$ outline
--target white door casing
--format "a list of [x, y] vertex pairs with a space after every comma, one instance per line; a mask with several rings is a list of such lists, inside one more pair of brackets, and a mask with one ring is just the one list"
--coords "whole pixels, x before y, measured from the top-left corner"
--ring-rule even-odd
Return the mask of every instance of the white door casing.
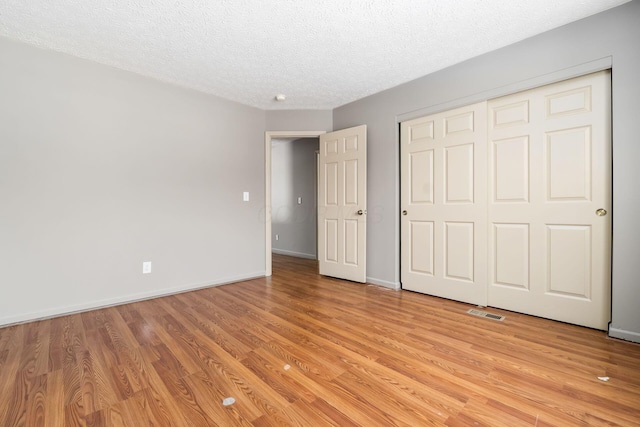
[[318, 207], [318, 254], [320, 274], [363, 283], [366, 281], [366, 125], [324, 134], [320, 136]]
[[[489, 305], [515, 311], [605, 330], [610, 319], [611, 177], [610, 102], [610, 72], [604, 71], [488, 101], [488, 128], [490, 181], [489, 186]], [[606, 209], [607, 215], [597, 216], [598, 209]]]
[[477, 104], [401, 123], [401, 269], [403, 289], [416, 291], [432, 295], [480, 305], [486, 305], [486, 240], [487, 236], [486, 177], [486, 102]]

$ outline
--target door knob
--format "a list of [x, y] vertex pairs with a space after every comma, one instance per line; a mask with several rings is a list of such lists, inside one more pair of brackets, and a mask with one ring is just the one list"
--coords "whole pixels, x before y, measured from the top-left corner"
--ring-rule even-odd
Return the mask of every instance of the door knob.
[[357, 213], [358, 215], [362, 215], [366, 213], [366, 210], [362, 211], [364, 210], [358, 210]]
[[607, 212], [605, 209], [599, 208], [601, 209], [596, 210], [596, 215], [599, 216], [604, 216], [608, 213]]
[[405, 216], [408, 214], [407, 210], [403, 210], [402, 213], [402, 215], [406, 215]]

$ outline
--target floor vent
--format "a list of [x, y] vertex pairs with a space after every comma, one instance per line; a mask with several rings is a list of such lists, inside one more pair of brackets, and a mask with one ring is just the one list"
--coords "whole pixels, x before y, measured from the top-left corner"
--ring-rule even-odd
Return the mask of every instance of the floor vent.
[[474, 309], [470, 309], [467, 313], [475, 316], [482, 317], [490, 319], [499, 321], [503, 321], [505, 318], [505, 316], [494, 314], [479, 310]]

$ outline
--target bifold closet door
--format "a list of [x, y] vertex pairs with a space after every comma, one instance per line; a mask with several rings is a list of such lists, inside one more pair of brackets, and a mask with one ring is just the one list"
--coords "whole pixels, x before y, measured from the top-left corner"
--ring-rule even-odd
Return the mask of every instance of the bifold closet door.
[[489, 276], [488, 305], [604, 330], [610, 319], [611, 180], [610, 73], [605, 71], [492, 100], [488, 104], [489, 176]]
[[446, 298], [482, 305], [486, 304], [487, 197], [486, 192], [486, 102], [402, 123], [401, 128], [401, 244], [402, 288]]

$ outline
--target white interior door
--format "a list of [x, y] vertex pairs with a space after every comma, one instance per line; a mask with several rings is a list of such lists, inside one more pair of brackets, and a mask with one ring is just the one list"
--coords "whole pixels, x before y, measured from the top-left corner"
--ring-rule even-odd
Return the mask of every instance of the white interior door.
[[489, 101], [489, 123], [488, 134], [490, 157], [489, 220], [490, 224], [489, 251], [489, 305], [599, 329], [606, 329], [610, 318], [611, 175], [610, 106], [610, 72], [601, 72]]
[[486, 306], [486, 241], [487, 237], [486, 152], [486, 102], [473, 105], [401, 123], [401, 268], [402, 288], [437, 296]]
[[366, 281], [366, 125], [355, 127], [320, 135], [318, 210], [318, 253], [320, 274], [363, 283]]

